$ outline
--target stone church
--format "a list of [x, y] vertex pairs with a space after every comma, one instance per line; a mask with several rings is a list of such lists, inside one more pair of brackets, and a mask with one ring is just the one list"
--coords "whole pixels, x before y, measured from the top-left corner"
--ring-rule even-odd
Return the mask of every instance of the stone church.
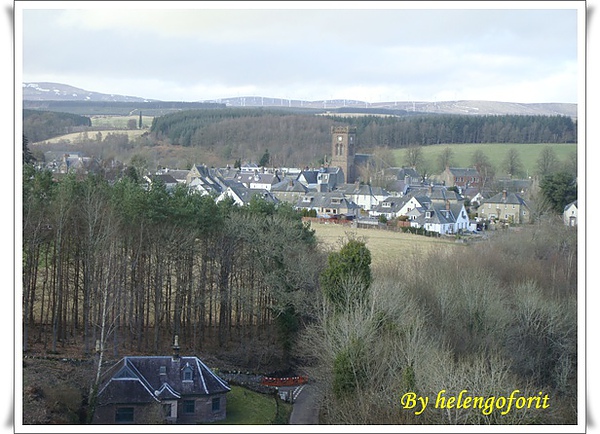
[[330, 166], [336, 167], [340, 167], [344, 175], [344, 182], [348, 184], [355, 183], [359, 178], [358, 168], [363, 165], [367, 164], [371, 156], [367, 154], [360, 154], [356, 153], [357, 142], [356, 137], [356, 127], [344, 126], [331, 126], [332, 148], [332, 156]]

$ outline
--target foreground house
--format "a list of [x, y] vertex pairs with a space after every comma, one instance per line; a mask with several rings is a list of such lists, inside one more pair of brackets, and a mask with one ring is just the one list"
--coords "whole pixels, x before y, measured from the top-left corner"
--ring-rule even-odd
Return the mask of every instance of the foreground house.
[[212, 372], [199, 358], [191, 356], [180, 356], [176, 337], [173, 356], [146, 356], [124, 357], [107, 371], [102, 378], [98, 390], [97, 402], [93, 422], [97, 424], [144, 424], [155, 423], [188, 424], [211, 422], [226, 419], [226, 393], [230, 391], [228, 384]]

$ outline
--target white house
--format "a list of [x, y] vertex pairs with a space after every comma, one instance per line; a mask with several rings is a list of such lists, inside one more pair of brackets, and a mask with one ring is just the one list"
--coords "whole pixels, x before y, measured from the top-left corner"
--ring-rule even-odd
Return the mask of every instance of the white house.
[[[433, 202], [428, 204], [420, 211], [417, 207], [409, 212], [412, 218], [410, 219], [411, 227], [423, 228], [428, 231], [438, 233], [443, 235], [459, 233], [469, 229], [469, 219], [464, 204], [459, 202], [452, 204], [448, 200], [444, 203], [440, 202]], [[419, 211], [421, 215], [416, 215]]]
[[574, 201], [565, 206], [563, 213], [563, 220], [565, 225], [570, 226], [577, 226], [578, 222], [577, 223], [578, 217], [578, 207], [577, 200]]

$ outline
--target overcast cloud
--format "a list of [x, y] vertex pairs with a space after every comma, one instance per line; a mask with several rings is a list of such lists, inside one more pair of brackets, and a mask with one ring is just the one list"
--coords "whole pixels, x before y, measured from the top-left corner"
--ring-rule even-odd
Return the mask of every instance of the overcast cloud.
[[[310, 100], [331, 99], [354, 99], [366, 101], [432, 101], [470, 99], [522, 102], [578, 102], [583, 66], [578, 36], [582, 36], [584, 2], [388, 2], [114, 2], [16, 2], [16, 8], [22, 10], [22, 82], [50, 81], [67, 84], [87, 90], [165, 100], [197, 101], [250, 95]], [[347, 9], [349, 4], [362, 9]]]

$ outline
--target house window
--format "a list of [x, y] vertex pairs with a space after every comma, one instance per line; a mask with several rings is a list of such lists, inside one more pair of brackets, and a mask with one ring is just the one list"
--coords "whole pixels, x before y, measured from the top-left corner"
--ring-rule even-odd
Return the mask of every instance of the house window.
[[159, 374], [161, 375], [165, 375], [166, 373], [166, 366], [160, 366], [159, 369]]
[[195, 413], [195, 401], [193, 400], [184, 400], [183, 403], [183, 412], [187, 414], [191, 414]]
[[115, 418], [115, 422], [120, 423], [132, 423], [134, 420], [134, 408], [132, 407], [120, 407], [116, 409]]
[[192, 374], [192, 370], [189, 366], [183, 369], [183, 381], [192, 381], [193, 379]]
[[217, 412], [220, 411], [220, 397], [218, 398], [213, 398], [212, 401], [212, 410], [213, 412]]
[[163, 408], [164, 416], [166, 417], [170, 417], [171, 415], [171, 404], [163, 404]]

